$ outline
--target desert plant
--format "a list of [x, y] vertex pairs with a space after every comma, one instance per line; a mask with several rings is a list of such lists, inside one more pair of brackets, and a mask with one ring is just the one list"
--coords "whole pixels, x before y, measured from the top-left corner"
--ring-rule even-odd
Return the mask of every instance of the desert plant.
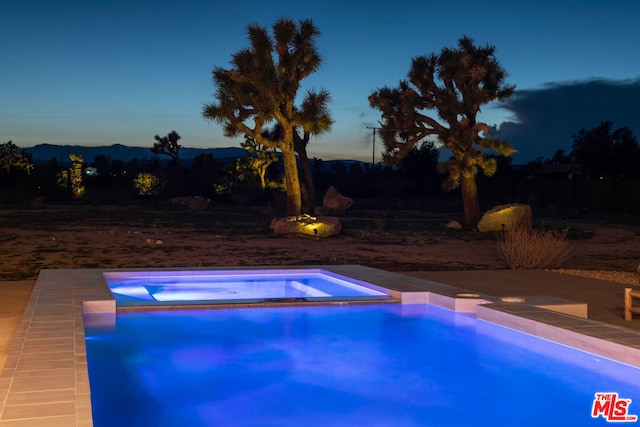
[[56, 178], [56, 182], [58, 187], [64, 189], [68, 189], [69, 187], [69, 170], [62, 170], [57, 173]]
[[148, 196], [153, 196], [158, 194], [160, 190], [161, 186], [161, 180], [156, 176], [152, 174], [144, 172], [140, 172], [136, 177], [133, 182], [134, 187], [136, 190], [138, 195], [143, 197]]
[[[252, 47], [242, 49], [232, 56], [232, 68], [215, 67], [213, 71], [213, 82], [216, 87], [215, 102], [204, 105], [203, 116], [222, 125], [225, 136], [232, 137], [244, 134], [267, 146], [281, 150], [286, 185], [287, 215], [296, 216], [302, 213], [301, 193], [294, 136], [299, 128], [314, 135], [327, 131], [331, 121], [326, 108], [329, 99], [328, 92], [308, 90], [302, 101], [302, 106], [295, 106], [295, 102], [301, 98], [298, 93], [302, 81], [317, 71], [322, 61], [316, 43], [320, 32], [310, 19], [301, 20], [298, 25], [291, 19], [281, 18], [273, 26], [273, 38], [264, 27], [255, 24], [250, 25], [247, 32]], [[277, 124], [281, 132], [278, 136], [269, 131], [266, 137], [264, 132]]]
[[74, 198], [78, 199], [83, 197], [85, 193], [85, 186], [83, 186], [83, 159], [82, 155], [70, 154], [69, 157], [72, 162], [72, 166], [69, 170], [69, 177], [71, 185], [72, 194]]
[[72, 162], [72, 166], [68, 169], [63, 170], [58, 172], [56, 176], [56, 182], [59, 188], [66, 189], [66, 190], [70, 189], [73, 197], [78, 199], [83, 197], [85, 192], [85, 188], [83, 185], [83, 174], [82, 176], [83, 159], [82, 155], [70, 154], [69, 157]]
[[241, 173], [245, 170], [251, 171], [259, 177], [261, 188], [265, 189], [267, 186], [266, 174], [269, 167], [278, 160], [275, 149], [259, 142], [247, 135], [246, 135], [245, 140], [241, 145], [250, 155], [238, 161], [236, 172]]
[[152, 153], [157, 154], [166, 155], [170, 156], [172, 162], [176, 165], [180, 164], [179, 152], [182, 147], [178, 142], [182, 137], [175, 131], [171, 131], [167, 136], [161, 137], [157, 135], [154, 137], [156, 141], [151, 149]]
[[475, 176], [481, 171], [487, 176], [493, 176], [497, 168], [497, 160], [487, 155], [488, 148], [504, 156], [510, 156], [514, 151], [511, 142], [490, 138], [492, 128], [488, 124], [478, 121], [481, 107], [495, 101], [504, 101], [514, 93], [516, 87], [505, 82], [507, 75], [495, 56], [495, 46], [476, 46], [471, 38], [465, 36], [459, 40], [457, 48], [443, 48], [439, 54], [414, 57], [407, 78], [394, 88], [384, 87], [377, 90], [369, 97], [370, 106], [379, 110], [382, 114], [381, 128], [379, 133], [385, 146], [384, 162], [393, 164], [407, 156], [411, 149], [429, 137], [437, 137], [438, 142], [451, 151], [451, 157], [438, 165], [440, 170], [449, 174], [443, 184], [445, 191], [460, 187], [467, 226], [474, 227], [480, 219], [480, 209]]
[[542, 228], [534, 229], [521, 227], [511, 230], [500, 232], [497, 239], [497, 246], [500, 257], [513, 269], [539, 269], [560, 267], [569, 257], [573, 247], [567, 240], [568, 228], [560, 231]]
[[25, 170], [29, 175], [33, 167], [33, 166], [28, 155], [24, 153], [24, 150], [18, 151], [18, 148], [11, 140], [6, 143], [0, 145], [0, 167], [5, 170], [8, 176], [13, 168]]

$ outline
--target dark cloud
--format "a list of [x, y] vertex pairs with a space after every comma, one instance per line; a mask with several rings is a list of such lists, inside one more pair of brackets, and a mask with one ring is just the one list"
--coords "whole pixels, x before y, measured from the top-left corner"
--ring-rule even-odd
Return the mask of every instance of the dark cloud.
[[502, 123], [494, 133], [494, 137], [510, 141], [518, 151], [513, 158], [515, 163], [525, 163], [539, 157], [550, 158], [559, 148], [570, 152], [574, 136], [582, 129], [590, 130], [604, 121], [612, 121], [614, 129], [625, 127], [630, 128], [636, 137], [640, 137], [640, 78], [632, 80], [615, 81], [599, 79], [572, 82], [550, 83], [539, 89], [519, 90], [505, 103], [500, 107], [513, 115], [515, 121]]

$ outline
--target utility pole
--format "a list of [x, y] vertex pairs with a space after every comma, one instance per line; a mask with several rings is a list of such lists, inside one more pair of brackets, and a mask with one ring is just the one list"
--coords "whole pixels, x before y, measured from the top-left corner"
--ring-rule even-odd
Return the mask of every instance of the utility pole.
[[381, 129], [379, 128], [381, 127], [373, 127], [367, 126], [367, 129], [371, 129], [373, 130], [372, 139], [373, 137], [372, 150], [372, 166], [375, 166], [375, 139], [376, 131]]

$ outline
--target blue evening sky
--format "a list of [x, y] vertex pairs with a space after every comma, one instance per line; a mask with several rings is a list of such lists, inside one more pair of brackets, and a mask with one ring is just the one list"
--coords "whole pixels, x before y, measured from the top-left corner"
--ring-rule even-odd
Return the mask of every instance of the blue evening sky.
[[[153, 146], [154, 135], [178, 131], [184, 147], [237, 147], [242, 139], [226, 139], [218, 126], [201, 118], [202, 104], [213, 101], [212, 67], [228, 67], [231, 55], [248, 44], [245, 27], [254, 21], [269, 28], [279, 17], [311, 18], [322, 32], [317, 44], [325, 60], [317, 73], [302, 83], [302, 90], [325, 88], [333, 95], [331, 110], [336, 122], [331, 133], [310, 142], [309, 155], [326, 159], [371, 159], [371, 125], [376, 124], [380, 114], [369, 107], [367, 98], [377, 87], [394, 86], [406, 75], [413, 57], [440, 51], [444, 47], [455, 47], [458, 39], [466, 34], [478, 44], [495, 44], [498, 59], [509, 74], [508, 82], [517, 85], [517, 95], [509, 105], [484, 107], [481, 119], [498, 128], [500, 137], [508, 136], [518, 150], [519, 161], [551, 156], [557, 148], [570, 149], [573, 134], [611, 119], [616, 127], [628, 126], [640, 136], [639, 105], [625, 98], [640, 95], [640, 3], [636, 0], [513, 0], [505, 1], [351, 0], [267, 1], [135, 0], [24, 0], [0, 2], [0, 45], [3, 51], [0, 72], [0, 143], [11, 140], [21, 148], [41, 144]], [[377, 140], [376, 155], [383, 149]]]

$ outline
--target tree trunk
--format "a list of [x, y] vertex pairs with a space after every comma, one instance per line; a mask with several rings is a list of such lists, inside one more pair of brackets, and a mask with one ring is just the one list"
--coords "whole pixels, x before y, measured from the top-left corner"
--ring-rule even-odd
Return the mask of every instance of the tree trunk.
[[308, 207], [310, 212], [313, 213], [317, 205], [317, 201], [314, 184], [312, 172], [309, 164], [309, 160], [306, 152], [306, 148], [298, 149], [298, 154], [300, 158], [304, 179], [304, 183], [306, 190], [308, 201], [309, 206]]
[[286, 212], [287, 216], [297, 216], [301, 214], [301, 195], [298, 171], [295, 153], [292, 142], [288, 144], [284, 143], [281, 149], [283, 157], [286, 189]]
[[478, 198], [476, 182], [474, 177], [468, 178], [463, 176], [461, 183], [461, 190], [465, 215], [465, 220], [467, 228], [475, 228], [479, 222], [480, 216], [480, 210]]

